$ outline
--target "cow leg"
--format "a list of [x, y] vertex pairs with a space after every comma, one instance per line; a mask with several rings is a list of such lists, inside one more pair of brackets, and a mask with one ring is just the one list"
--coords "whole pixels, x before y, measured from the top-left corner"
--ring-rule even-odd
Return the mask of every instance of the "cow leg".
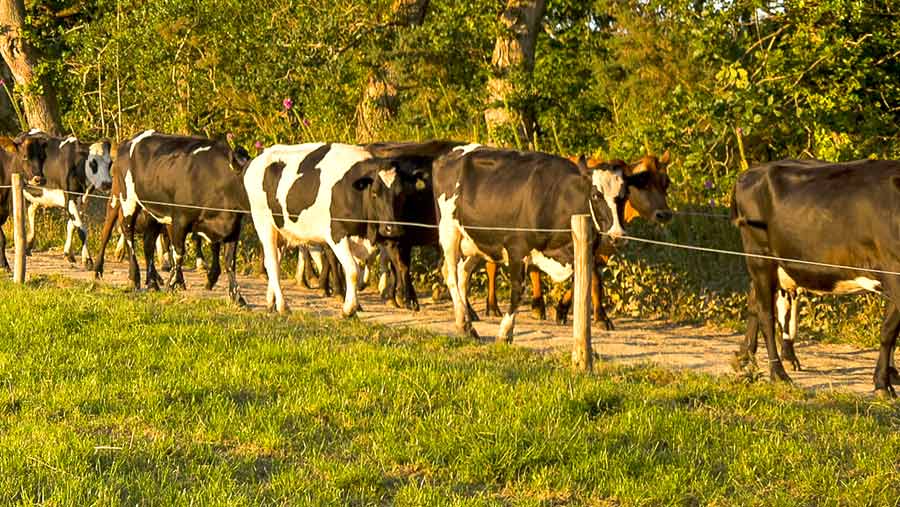
[[185, 253], [187, 229], [179, 224], [174, 225], [169, 228], [173, 254], [173, 268], [170, 274], [168, 285], [169, 290], [186, 289], [183, 273], [183, 264]]
[[402, 292], [402, 297], [406, 308], [413, 311], [419, 311], [420, 308], [412, 278], [410, 269], [411, 263], [412, 246], [407, 244], [401, 244], [399, 254], [399, 272], [396, 273], [397, 283], [401, 288]]
[[284, 313], [288, 311], [280, 285], [279, 275], [279, 250], [277, 245], [279, 232], [272, 226], [259, 226], [254, 219], [263, 252], [263, 261], [268, 280], [267, 285], [266, 300], [266, 304], [268, 311], [276, 310], [280, 313]]
[[517, 309], [523, 292], [523, 285], [526, 266], [522, 260], [524, 255], [517, 253], [509, 252], [510, 291], [510, 300], [508, 312], [503, 317], [500, 324], [498, 333], [497, 340], [503, 340], [508, 344], [512, 344]]
[[207, 269], [208, 265], [205, 259], [202, 246], [203, 246], [203, 241], [201, 237], [196, 233], [192, 233], [191, 236], [192, 242], [196, 253], [196, 257], [195, 266], [198, 271], [203, 271]]
[[36, 234], [35, 231], [36, 213], [39, 207], [39, 205], [35, 203], [29, 203], [27, 211], [27, 221], [26, 244], [26, 255], [31, 255], [34, 244]]
[[353, 317], [357, 312], [362, 310], [357, 298], [358, 278], [360, 273], [358, 264], [356, 258], [352, 255], [350, 247], [350, 241], [348, 237], [344, 237], [337, 244], [331, 243], [333, 252], [344, 272], [345, 286], [345, 292], [344, 303], [342, 309], [342, 313], [345, 318]]
[[[90, 255], [88, 248], [87, 237], [87, 226], [82, 222], [81, 213], [78, 207], [76, 200], [72, 199], [68, 201], [69, 221], [77, 232], [81, 245], [81, 263], [84, 268], [89, 270], [93, 268], [93, 260]], [[69, 255], [71, 257], [71, 251]]]
[[155, 258], [156, 240], [163, 226], [154, 220], [148, 220], [143, 232], [143, 249], [146, 266], [146, 289], [151, 290], [158, 291], [162, 280], [155, 267]]
[[501, 313], [497, 303], [496, 290], [496, 280], [498, 265], [494, 262], [488, 261], [486, 265], [486, 269], [488, 284], [488, 291], [486, 301], [486, 316], [500, 317]]
[[791, 381], [781, 362], [777, 348], [774, 329], [775, 323], [775, 314], [774, 303], [776, 287], [775, 271], [776, 265], [770, 261], [763, 261], [748, 258], [747, 262], [756, 296], [757, 306], [757, 315], [765, 337], [769, 364], [770, 378], [774, 380]]
[[458, 262], [457, 269], [457, 277], [460, 297], [464, 303], [467, 314], [470, 321], [475, 322], [479, 320], [477, 314], [471, 304], [468, 297], [469, 293], [469, 286], [472, 274], [475, 268], [479, 264], [479, 259], [475, 257], [468, 257]]
[[311, 280], [316, 279], [317, 274], [314, 268], [314, 262], [311, 255], [310, 250], [307, 246], [301, 245], [298, 249], [298, 266], [295, 278], [298, 284], [308, 289], [312, 288]]
[[210, 263], [207, 272], [207, 279], [206, 290], [212, 290], [216, 283], [221, 273], [220, 260], [220, 254], [222, 243], [217, 241], [210, 244]]
[[125, 237], [124, 233], [120, 228], [120, 233], [114, 252], [114, 257], [116, 261], [121, 262], [124, 260], [126, 252], [125, 245]]
[[171, 261], [171, 246], [166, 232], [161, 232], [156, 239], [156, 249], [157, 261], [160, 266], [160, 270], [165, 271], [171, 271], [172, 264]]
[[[383, 286], [380, 291], [382, 301], [398, 308], [402, 306], [398, 298], [397, 288], [399, 281], [400, 252], [398, 243], [394, 241], [388, 241], [379, 246], [380, 254], [379, 262], [381, 266], [382, 276], [384, 279]], [[378, 283], [381, 286], [382, 282]]]
[[570, 286], [565, 292], [558, 302], [556, 308], [556, 322], [560, 325], [566, 325], [568, 317], [572, 304], [574, 296], [573, 290]]
[[0, 208], [0, 231], [0, 270], [7, 272], [11, 270], [5, 253], [6, 241], [6, 237], [2, 227], [6, 223], [8, 216], [6, 209], [8, 207], [4, 206]]
[[605, 288], [603, 283], [602, 274], [608, 260], [609, 256], [604, 256], [597, 260], [592, 271], [591, 292], [593, 312], [593, 321], [602, 325], [606, 330], [611, 331], [615, 329], [612, 321], [608, 316], [604, 305], [605, 293]]
[[140, 277], [139, 268], [134, 245], [135, 223], [136, 225], [137, 213], [132, 215], [123, 217], [122, 222], [126, 240], [125, 241], [129, 257], [129, 278], [132, 282], [134, 289], [137, 290], [140, 288]]
[[796, 292], [790, 291], [778, 290], [777, 295], [776, 307], [778, 311], [778, 315], [779, 327], [781, 328], [782, 356], [783, 361], [788, 362], [794, 371], [800, 371], [801, 367], [794, 349], [794, 339], [796, 336], [796, 319], [797, 303]]
[[740, 373], [749, 367], [756, 368], [756, 355], [758, 344], [759, 321], [756, 312], [757, 303], [756, 302], [755, 290], [751, 287], [747, 299], [747, 321], [746, 330], [743, 341], [741, 342], [739, 350], [736, 354], [732, 366], [736, 372]]
[[439, 240], [444, 256], [444, 271], [447, 288], [453, 303], [455, 325], [458, 333], [478, 339], [478, 335], [474, 328], [466, 307], [466, 301], [460, 294], [457, 268], [459, 263], [461, 234], [454, 224], [451, 217], [441, 217], [439, 224]]
[[900, 331], [900, 314], [897, 303], [891, 301], [887, 309], [887, 313], [881, 329], [880, 337], [881, 343], [879, 355], [873, 377], [876, 395], [883, 397], [897, 397], [892, 382], [892, 378], [896, 379], [898, 375], [896, 369], [891, 365], [894, 348], [896, 344], [897, 336]]
[[[107, 207], [103, 228], [101, 232], [100, 243], [97, 262], [95, 263], [94, 278], [101, 279], [103, 274], [106, 248], [112, 233], [119, 219], [120, 212], [118, 208]], [[119, 242], [122, 244], [122, 249], [124, 253], [124, 232], [120, 232]]]
[[[228, 290], [230, 300], [237, 305], [241, 307], [246, 307], [247, 303], [243, 296], [241, 295], [236, 274], [236, 267], [238, 240], [230, 241], [225, 244], [225, 267], [229, 285]], [[219, 256], [216, 255], [215, 259]]]
[[533, 317], [540, 320], [547, 320], [545, 301], [543, 295], [541, 276], [540, 270], [534, 266], [528, 266], [528, 273], [530, 278], [532, 290], [532, 298], [531, 305]]

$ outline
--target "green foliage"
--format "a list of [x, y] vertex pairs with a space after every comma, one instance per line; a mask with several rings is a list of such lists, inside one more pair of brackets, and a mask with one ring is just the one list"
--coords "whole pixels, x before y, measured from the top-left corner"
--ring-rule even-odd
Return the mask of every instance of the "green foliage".
[[357, 322], [321, 319], [295, 314], [287, 318], [242, 312], [215, 301], [174, 303], [179, 297], [98, 289], [54, 279], [37, 279], [24, 288], [3, 281], [0, 314], [0, 495], [8, 504], [309, 505], [561, 505], [816, 505], [891, 504], [900, 485], [894, 469], [900, 446], [897, 406], [846, 395], [818, 395], [784, 386], [740, 382], [646, 367], [604, 367], [594, 376], [571, 373], [564, 357], [544, 358], [514, 347], [483, 345]]

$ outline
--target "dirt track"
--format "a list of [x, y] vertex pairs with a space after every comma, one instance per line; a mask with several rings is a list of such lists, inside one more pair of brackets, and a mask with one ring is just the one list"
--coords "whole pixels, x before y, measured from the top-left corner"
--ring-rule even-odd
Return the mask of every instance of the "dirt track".
[[[613, 316], [617, 329], [611, 332], [594, 327], [593, 337], [594, 349], [600, 353], [602, 360], [628, 364], [646, 363], [719, 375], [734, 375], [730, 363], [741, 336], [731, 331], [705, 326], [677, 325], [662, 321], [647, 321]], [[790, 373], [797, 384], [815, 390], [839, 389], [859, 393], [872, 393], [872, 374], [878, 351], [860, 349], [852, 346], [799, 342], [796, 349], [805, 371]], [[416, 313], [383, 305], [379, 297], [371, 289], [360, 294], [360, 302], [365, 311], [360, 313], [361, 320], [386, 324], [422, 327], [437, 332], [450, 333], [454, 331], [450, 302], [432, 303], [429, 297], [421, 298], [422, 311]], [[571, 350], [571, 328], [533, 319], [529, 314], [529, 306], [518, 314], [514, 344], [540, 351]], [[292, 310], [309, 312], [323, 316], [339, 317], [340, 305], [335, 299], [321, 297], [318, 292], [296, 288], [292, 280], [283, 283], [286, 298]], [[28, 275], [58, 274], [81, 280], [92, 280], [92, 274], [68, 263], [58, 250], [36, 253], [27, 260]], [[260, 278], [244, 276], [239, 278], [243, 294], [253, 310], [265, 310], [265, 282]], [[212, 292], [204, 291], [205, 273], [186, 271], [187, 295], [199, 297], [225, 297], [225, 275]], [[111, 261], [108, 256], [103, 283], [127, 286], [127, 264]], [[495, 336], [499, 322], [498, 318], [489, 318], [475, 324], [477, 332], [485, 339]], [[758, 356], [761, 367], [766, 364], [763, 348]], [[483, 306], [476, 303], [476, 310], [481, 311]]]

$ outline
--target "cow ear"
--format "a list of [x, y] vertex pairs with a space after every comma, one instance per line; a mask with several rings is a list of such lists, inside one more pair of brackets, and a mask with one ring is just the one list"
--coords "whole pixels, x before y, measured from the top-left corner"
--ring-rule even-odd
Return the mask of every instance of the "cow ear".
[[7, 137], [0, 137], [0, 147], [5, 151], [11, 153], [15, 153], [17, 148], [16, 142]]
[[[670, 153], [667, 149], [659, 159], [660, 164], [664, 165], [663, 166], [667, 165], [670, 161]], [[665, 167], [659, 167], [660, 171], [665, 171]]]
[[361, 191], [370, 186], [374, 181], [373, 177], [367, 176], [363, 176], [354, 181], [352, 185], [356, 190]]
[[238, 171], [238, 172], [242, 172], [250, 162], [252, 158], [244, 147], [240, 146], [236, 146], [232, 152], [232, 168]]
[[588, 176], [591, 174], [591, 170], [588, 166], [586, 157], [583, 154], [578, 157], [577, 165], [580, 173]]

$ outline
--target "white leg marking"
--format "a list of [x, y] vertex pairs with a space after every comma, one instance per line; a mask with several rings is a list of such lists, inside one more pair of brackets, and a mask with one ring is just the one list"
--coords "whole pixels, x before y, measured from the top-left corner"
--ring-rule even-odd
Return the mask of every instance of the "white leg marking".
[[503, 317], [499, 326], [498, 334], [498, 338], [502, 340], [509, 340], [511, 341], [514, 330], [515, 323], [516, 313], [511, 314], [507, 313]]
[[358, 266], [356, 260], [351, 252], [349, 238], [345, 237], [338, 243], [332, 246], [334, 253], [345, 272], [346, 292], [344, 304], [342, 310], [344, 315], [350, 315], [354, 313], [358, 307], [357, 290], [359, 275]]

